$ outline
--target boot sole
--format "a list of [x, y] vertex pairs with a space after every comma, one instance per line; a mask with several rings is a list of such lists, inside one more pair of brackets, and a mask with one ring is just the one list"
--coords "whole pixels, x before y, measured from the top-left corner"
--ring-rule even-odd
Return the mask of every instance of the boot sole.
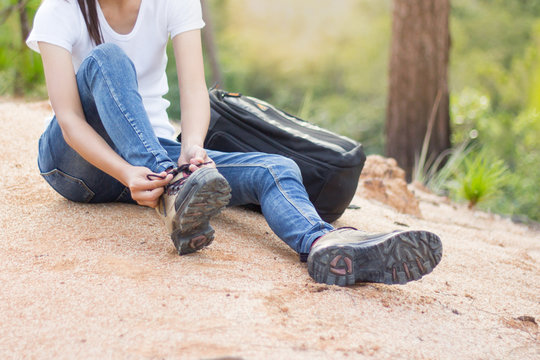
[[201, 249], [211, 244], [214, 238], [214, 229], [209, 225], [209, 220], [220, 212], [222, 208], [228, 204], [231, 197], [231, 188], [226, 180], [216, 169], [210, 168], [202, 168], [193, 173], [184, 185], [187, 194], [179, 198], [183, 199], [177, 206], [177, 211], [174, 219], [175, 225], [175, 229], [171, 235], [171, 238], [177, 250], [179, 255], [189, 254]]
[[394, 234], [388, 234], [376, 239], [356, 244], [334, 245], [316, 250], [311, 261], [308, 262], [308, 272], [315, 281], [332, 285], [345, 286], [354, 284], [358, 282], [370, 282], [390, 284], [404, 284], [410, 281], [417, 280], [432, 271], [442, 258], [442, 244], [440, 238], [435, 234], [425, 231], [408, 231]]

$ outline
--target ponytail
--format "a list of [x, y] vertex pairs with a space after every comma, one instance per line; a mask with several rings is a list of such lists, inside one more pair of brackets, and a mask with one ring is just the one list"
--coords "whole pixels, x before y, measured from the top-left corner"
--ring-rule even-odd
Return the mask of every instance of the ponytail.
[[97, 0], [77, 0], [82, 13], [90, 36], [95, 45], [99, 45], [104, 42], [99, 24], [99, 21], [97, 13], [97, 6], [96, 4]]

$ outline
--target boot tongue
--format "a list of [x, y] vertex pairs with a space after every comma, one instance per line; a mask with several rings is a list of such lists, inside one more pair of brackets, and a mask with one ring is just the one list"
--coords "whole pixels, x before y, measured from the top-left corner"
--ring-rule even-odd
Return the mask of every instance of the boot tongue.
[[165, 190], [168, 195], [173, 195], [177, 193], [180, 189], [183, 184], [192, 173], [189, 169], [189, 164], [184, 164], [177, 168], [171, 169], [171, 171], [166, 171], [170, 174], [173, 174], [173, 178], [170, 183], [165, 186]]
[[[172, 168], [165, 170], [169, 174], [173, 174], [173, 178], [169, 184], [165, 188], [166, 193], [169, 195], [173, 195], [177, 193], [180, 189], [183, 184], [187, 179], [193, 172], [189, 168], [191, 164], [184, 164], [176, 168]], [[201, 166], [210, 164], [213, 161], [211, 161], [197, 165], [197, 167], [201, 167]]]

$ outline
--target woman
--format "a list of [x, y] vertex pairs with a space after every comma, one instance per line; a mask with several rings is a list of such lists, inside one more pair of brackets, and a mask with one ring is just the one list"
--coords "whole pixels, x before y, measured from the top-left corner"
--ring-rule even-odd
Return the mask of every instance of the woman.
[[[305, 260], [307, 257], [309, 273], [316, 281], [347, 286], [359, 281], [402, 283], [419, 278], [433, 269], [441, 259], [442, 244], [436, 235], [423, 231], [394, 233], [370, 236], [351, 228], [335, 229], [319, 217], [309, 199], [301, 181], [300, 171], [294, 162], [284, 157], [259, 153], [224, 153], [202, 149], [209, 122], [209, 100], [205, 82], [199, 29], [204, 26], [199, 0], [45, 0], [36, 14], [33, 29], [27, 41], [31, 48], [41, 53], [49, 96], [55, 114], [40, 139], [38, 164], [42, 175], [55, 190], [70, 200], [85, 202], [129, 202], [156, 208], [164, 220], [180, 255], [196, 251], [210, 244], [215, 234], [208, 221], [226, 205], [259, 204], [272, 230]], [[169, 104], [163, 97], [168, 90], [165, 70], [167, 59], [165, 50], [168, 40], [172, 41], [179, 81], [182, 122], [181, 144], [174, 140], [174, 131], [165, 112]]]

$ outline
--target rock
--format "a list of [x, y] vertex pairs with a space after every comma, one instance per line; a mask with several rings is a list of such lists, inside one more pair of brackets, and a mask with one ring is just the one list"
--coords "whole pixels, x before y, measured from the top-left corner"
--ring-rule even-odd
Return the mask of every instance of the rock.
[[356, 194], [367, 199], [373, 199], [388, 205], [400, 212], [413, 215], [418, 217], [422, 217], [418, 201], [412, 192], [408, 189], [404, 170], [398, 167], [397, 162], [391, 158], [386, 158], [376, 155], [368, 156], [363, 170], [360, 179]]

